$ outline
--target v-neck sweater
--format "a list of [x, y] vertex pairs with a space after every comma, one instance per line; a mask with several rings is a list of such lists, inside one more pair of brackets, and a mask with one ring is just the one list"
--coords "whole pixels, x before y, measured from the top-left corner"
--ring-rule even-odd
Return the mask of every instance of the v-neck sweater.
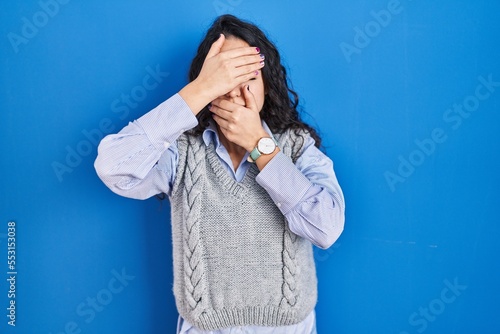
[[[179, 161], [170, 199], [171, 205], [174, 271], [174, 293], [177, 307], [182, 317], [200, 329], [213, 330], [227, 327], [251, 325], [270, 326], [285, 326], [300, 322], [314, 309], [317, 299], [317, 279], [311, 242], [291, 232], [286, 219], [265, 190], [254, 180], [259, 171], [255, 164], [250, 167], [241, 181], [237, 181], [225, 170], [217, 156], [213, 143], [207, 146], [200, 136], [194, 137], [186, 133], [178, 138]], [[292, 131], [275, 136], [283, 153], [294, 161], [303, 139]]]

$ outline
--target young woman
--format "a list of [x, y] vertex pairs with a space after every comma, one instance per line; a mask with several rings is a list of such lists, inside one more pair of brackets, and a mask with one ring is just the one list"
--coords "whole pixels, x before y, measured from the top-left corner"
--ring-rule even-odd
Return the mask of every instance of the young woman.
[[200, 45], [189, 72], [190, 83], [157, 107], [128, 125], [118, 133], [105, 137], [99, 145], [95, 167], [100, 178], [116, 194], [141, 200], [162, 193], [170, 199], [174, 266], [174, 293], [179, 316], [178, 333], [235, 333], [237, 328], [246, 333], [316, 333], [315, 307], [317, 299], [317, 282], [312, 244], [324, 249], [330, 247], [341, 234], [344, 224], [344, 199], [333, 170], [332, 161], [319, 150], [320, 138], [314, 129], [301, 121], [297, 110], [298, 96], [288, 85], [286, 72], [276, 48], [258, 27], [230, 15], [224, 15], [215, 20]]

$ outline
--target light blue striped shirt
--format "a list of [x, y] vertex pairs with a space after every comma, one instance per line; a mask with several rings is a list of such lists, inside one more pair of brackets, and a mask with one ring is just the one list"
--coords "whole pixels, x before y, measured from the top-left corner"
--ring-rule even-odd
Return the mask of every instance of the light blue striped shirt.
[[[99, 145], [95, 168], [102, 181], [113, 191], [122, 196], [139, 199], [145, 199], [160, 193], [171, 195], [171, 188], [174, 181], [178, 157], [176, 139], [184, 132], [194, 127], [199, 123], [193, 113], [180, 95], [176, 94], [135, 121], [130, 123], [118, 133], [106, 136]], [[329, 247], [339, 238], [344, 226], [344, 198], [333, 169], [333, 162], [314, 145], [314, 140], [310, 138], [305, 143], [300, 156], [295, 163], [280, 151], [269, 162], [257, 176], [256, 180], [268, 193], [287, 220], [291, 231], [309, 240], [318, 247], [325, 249]], [[300, 323], [295, 325], [275, 328], [255, 326], [247, 326], [217, 331], [203, 332], [184, 322], [180, 333], [210, 333], [219, 334], [242, 333], [271, 333], [275, 334], [302, 333], [315, 333], [315, 316], [314, 311]], [[217, 153], [228, 173], [238, 181], [242, 180], [251, 163], [247, 161], [248, 153], [244, 156], [238, 168], [234, 170], [230, 156], [220, 141], [213, 120], [211, 124], [203, 133], [203, 139], [206, 145], [214, 141]], [[265, 130], [272, 135], [266, 123], [261, 121]]]

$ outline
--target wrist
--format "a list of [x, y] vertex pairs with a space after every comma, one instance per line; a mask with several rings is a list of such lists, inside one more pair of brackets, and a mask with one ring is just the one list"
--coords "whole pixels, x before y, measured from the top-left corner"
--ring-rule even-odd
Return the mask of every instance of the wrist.
[[203, 82], [200, 78], [201, 77], [198, 77], [189, 84], [193, 87], [193, 88], [201, 97], [205, 99], [207, 104], [211, 102], [219, 96], [213, 92], [213, 86], [208, 83]]
[[210, 94], [208, 90], [203, 88], [203, 86], [198, 81], [194, 80], [186, 85], [180, 90], [178, 94], [183, 98], [190, 108], [195, 115], [196, 115], [207, 105], [214, 99]]
[[263, 159], [264, 157], [270, 157], [274, 156], [278, 148], [278, 144], [276, 140], [273, 136], [266, 135], [266, 136], [260, 138], [252, 151], [250, 151], [247, 160], [250, 162], [256, 162]]
[[249, 142], [249, 145], [245, 148], [249, 153], [256, 147], [257, 147], [259, 140], [264, 137], [271, 137], [263, 128], [262, 131], [261, 131], [254, 136]]

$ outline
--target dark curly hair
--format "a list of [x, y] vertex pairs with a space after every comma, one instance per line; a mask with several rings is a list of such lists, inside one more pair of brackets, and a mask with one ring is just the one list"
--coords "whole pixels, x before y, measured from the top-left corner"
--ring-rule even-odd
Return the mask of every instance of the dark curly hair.
[[[306, 130], [315, 141], [315, 145], [319, 148], [321, 144], [321, 138], [313, 128], [301, 120], [297, 108], [299, 104], [298, 94], [289, 87], [286, 69], [281, 63], [279, 52], [276, 47], [256, 25], [239, 19], [232, 15], [222, 15], [215, 20], [198, 48], [197, 53], [191, 64], [189, 72], [189, 81], [196, 79], [200, 72], [211, 45], [219, 38], [220, 34], [224, 34], [226, 38], [233, 37], [243, 40], [251, 46], [260, 47], [260, 52], [266, 56], [266, 63], [262, 70], [263, 79], [267, 95], [260, 115], [273, 133], [282, 133], [289, 128], [294, 130], [297, 134], [302, 130]], [[197, 115], [199, 124], [188, 133], [198, 137], [208, 126], [211, 117], [209, 109], [205, 106]]]

